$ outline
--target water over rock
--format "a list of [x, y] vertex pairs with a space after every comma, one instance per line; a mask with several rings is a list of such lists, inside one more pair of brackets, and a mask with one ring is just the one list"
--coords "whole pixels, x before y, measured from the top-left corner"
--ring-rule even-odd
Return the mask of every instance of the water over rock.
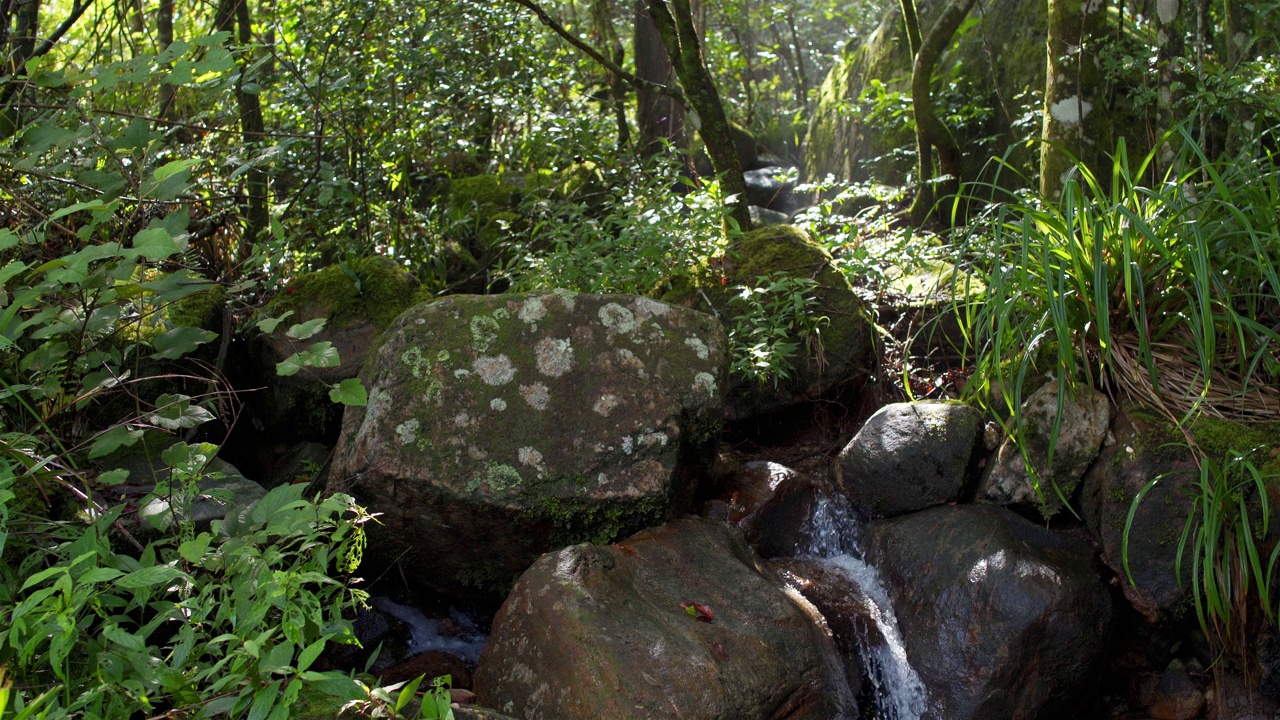
[[949, 720], [1074, 718], [1082, 716], [1084, 699], [1094, 697], [1111, 620], [1110, 598], [1092, 566], [1090, 550], [1083, 545], [1035, 525], [1002, 507], [970, 505], [936, 508], [868, 525], [867, 558], [878, 567], [891, 594], [909, 659], [929, 691], [929, 707], [924, 717]]
[[586, 295], [559, 291], [495, 296], [453, 296], [408, 310], [393, 323], [361, 375], [370, 394], [368, 407], [348, 409], [328, 482], [328, 490], [349, 492], [372, 511], [383, 513], [369, 529], [371, 552], [384, 563], [399, 559], [416, 584], [462, 593], [498, 595], [541, 553], [583, 540], [604, 542], [656, 523], [689, 499], [683, 470], [710, 462], [710, 450], [721, 426], [720, 404], [726, 366], [724, 331], [711, 316], [639, 297]]
[[[1110, 404], [1106, 395], [1088, 386], [1080, 385], [1072, 395], [1061, 399], [1056, 382], [1050, 382], [1033, 393], [1020, 407], [1022, 449], [1010, 437], [1003, 442], [980, 484], [979, 495], [984, 500], [1000, 504], [1019, 504], [1036, 506], [1044, 517], [1050, 518], [1063, 507], [1063, 498], [1070, 499], [1084, 474], [1097, 457], [1110, 425]], [[1027, 466], [1026, 458], [1030, 459], [1040, 484], [1038, 493]], [[1052, 463], [1048, 457], [1052, 438], [1053, 442]], [[1055, 422], [1060, 424], [1053, 439]]]
[[814, 622], [816, 611], [755, 556], [737, 531], [723, 524], [699, 519], [686, 519], [641, 532], [614, 546], [576, 545], [540, 558], [520, 579], [497, 615], [474, 682], [479, 703], [528, 720], [679, 717], [688, 720], [827, 720], [849, 711], [833, 690], [843, 673], [829, 641]]
[[833, 467], [833, 478], [854, 505], [869, 510], [872, 515], [882, 517], [899, 515], [959, 500], [966, 490], [972, 460], [980, 441], [983, 423], [981, 413], [972, 407], [953, 403], [924, 401], [886, 405], [875, 413], [842, 451]]

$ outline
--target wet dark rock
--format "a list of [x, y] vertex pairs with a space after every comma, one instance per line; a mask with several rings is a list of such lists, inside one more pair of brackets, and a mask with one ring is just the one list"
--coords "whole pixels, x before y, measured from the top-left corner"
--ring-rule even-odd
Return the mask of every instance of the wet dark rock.
[[425, 676], [425, 683], [435, 678], [447, 675], [451, 677], [451, 685], [455, 688], [469, 689], [472, 685], [472, 666], [464, 659], [443, 651], [430, 651], [409, 658], [388, 667], [379, 672], [381, 683], [385, 685], [408, 681], [420, 676]]
[[744, 172], [744, 178], [747, 189], [747, 200], [749, 205], [756, 206], [785, 214], [792, 212], [797, 209], [792, 193], [797, 175], [796, 168], [778, 167], [766, 167]]
[[1192, 720], [1201, 716], [1206, 703], [1204, 694], [1199, 684], [1182, 668], [1169, 668], [1155, 680], [1151, 691], [1151, 695], [1146, 705], [1153, 720]]
[[474, 681], [479, 703], [527, 720], [680, 717], [688, 720], [713, 719], [828, 720], [844, 708], [831, 689], [843, 673], [829, 640], [812, 619], [815, 612], [802, 598], [789, 596], [781, 579], [758, 559], [735, 529], [700, 519], [685, 519], [642, 532], [612, 546], [578, 545], [541, 557], [521, 578], [497, 614]]
[[413, 571], [408, 578], [428, 588], [483, 597], [501, 597], [517, 576], [541, 553], [586, 539], [603, 543], [663, 520], [671, 510], [693, 502], [686, 473], [711, 464], [710, 452], [722, 426], [720, 410], [727, 362], [723, 329], [711, 316], [640, 297], [588, 295], [559, 291], [495, 296], [453, 296], [409, 310], [391, 326], [364, 370], [369, 406], [348, 409], [328, 479], [328, 490], [348, 491], [380, 518], [369, 529], [369, 554], [377, 564], [396, 560]]
[[868, 525], [867, 559], [880, 570], [893, 601], [908, 657], [929, 691], [929, 718], [956, 720], [996, 718], [1076, 718], [1088, 713], [1085, 698], [1094, 698], [1110, 631], [1111, 599], [1093, 569], [1089, 548], [1031, 523], [1005, 509], [993, 506], [972, 505], [936, 508]]
[[834, 479], [854, 505], [865, 509], [877, 517], [894, 516], [956, 501], [965, 494], [982, 427], [982, 414], [970, 406], [947, 402], [922, 401], [887, 405], [874, 414], [841, 452], [833, 468]]
[[866, 708], [874, 702], [871, 679], [862, 659], [867, 650], [885, 645], [885, 641], [874, 619], [877, 609], [853, 580], [821, 560], [810, 558], [771, 559], [767, 564], [779, 573], [787, 583], [815, 606], [822, 616], [843, 662], [846, 682], [858, 701], [858, 707]]
[[[1177, 545], [1192, 503], [1186, 490], [1199, 478], [1197, 466], [1189, 450], [1169, 444], [1174, 440], [1164, 419], [1126, 407], [1112, 422], [1113, 442], [1103, 449], [1084, 481], [1081, 493], [1081, 515], [1101, 543], [1103, 561], [1120, 579], [1120, 587], [1131, 605], [1151, 624], [1181, 616], [1185, 595], [1175, 574]], [[1124, 534], [1127, 517], [1135, 497], [1150, 481], [1159, 476], [1164, 476], [1145, 496], [1135, 512], [1127, 550], [1133, 583], [1128, 582], [1124, 560]]]
[[813, 529], [811, 522], [820, 501], [833, 495], [836, 489], [825, 481], [772, 462], [757, 461], [747, 463], [741, 475], [731, 487], [728, 519], [742, 530], [747, 540], [762, 558], [789, 557], [808, 552], [813, 543]]

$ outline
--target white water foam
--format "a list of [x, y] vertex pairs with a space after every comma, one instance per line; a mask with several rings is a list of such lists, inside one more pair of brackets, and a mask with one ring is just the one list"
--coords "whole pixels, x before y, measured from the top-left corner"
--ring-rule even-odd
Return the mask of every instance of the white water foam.
[[919, 720], [925, 711], [927, 703], [927, 691], [917, 672], [910, 664], [889, 595], [877, 570], [862, 560], [862, 553], [858, 544], [859, 526], [855, 514], [845, 498], [818, 497], [809, 525], [810, 541], [808, 553], [847, 577], [859, 587], [871, 605], [867, 610], [884, 640], [883, 644], [872, 647], [865, 637], [859, 637], [858, 650], [873, 686], [878, 720]]
[[859, 586], [872, 605], [869, 613], [884, 640], [882, 645], [868, 648], [865, 638], [859, 644], [859, 650], [874, 688], [879, 720], [920, 720], [926, 708], [927, 691], [918, 674], [908, 660], [899, 627], [887, 592], [876, 569], [858, 558], [847, 553], [823, 559]]
[[442, 651], [465, 659], [474, 663], [478, 661], [487, 639], [465, 615], [451, 610], [450, 619], [462, 632], [454, 636], [447, 637], [441, 634], [439, 620], [428, 617], [419, 609], [397, 603], [385, 597], [374, 597], [369, 603], [378, 610], [408, 625], [412, 634], [407, 645], [410, 652], [415, 655], [430, 651]]

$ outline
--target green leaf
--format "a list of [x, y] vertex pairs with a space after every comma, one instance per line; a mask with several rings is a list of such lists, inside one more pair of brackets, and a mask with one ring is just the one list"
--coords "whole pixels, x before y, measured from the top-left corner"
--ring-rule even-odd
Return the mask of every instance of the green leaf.
[[98, 475], [97, 480], [98, 484], [106, 486], [111, 486], [118, 485], [128, 480], [130, 472], [127, 468], [117, 468]]
[[141, 231], [133, 237], [133, 246], [142, 257], [151, 260], [158, 260], [166, 258], [179, 252], [179, 248], [167, 230], [163, 228], [153, 227]]
[[349, 406], [366, 406], [368, 402], [368, 393], [358, 378], [348, 378], [332, 386], [329, 395], [331, 401]]
[[202, 161], [202, 158], [196, 157], [185, 159], [172, 161], [158, 168], [154, 172], [154, 176], [157, 181], [162, 181], [178, 173], [189, 170]]
[[293, 659], [293, 652], [294, 648], [292, 644], [288, 642], [281, 642], [272, 647], [266, 658], [260, 661], [260, 673], [273, 673], [290, 667]]
[[142, 436], [144, 431], [123, 426], [116, 426], [98, 436], [91, 447], [88, 455], [89, 459], [94, 459], [108, 455], [121, 447], [133, 446]]
[[186, 577], [185, 573], [167, 565], [155, 565], [157, 566], [146, 567], [132, 572], [118, 579], [115, 583], [117, 587], [128, 589], [138, 589], [168, 583], [178, 578]]
[[216, 418], [210, 411], [200, 406], [191, 404], [190, 397], [184, 395], [166, 394], [156, 399], [156, 412], [147, 416], [148, 421], [161, 428], [171, 430], [194, 427]]
[[343, 673], [336, 671], [321, 672], [307, 671], [300, 674], [301, 679], [315, 689], [327, 695], [348, 700], [360, 700], [369, 698], [367, 689], [353, 678]]
[[77, 579], [77, 583], [86, 585], [113, 580], [124, 574], [123, 572], [114, 568], [106, 567], [95, 567], [86, 572]]
[[172, 329], [154, 338], [151, 342], [152, 347], [157, 351], [150, 356], [155, 359], [173, 360], [183, 356], [193, 351], [200, 345], [205, 344], [218, 337], [217, 333], [195, 327], [185, 326]]
[[178, 551], [180, 556], [185, 560], [192, 563], [197, 562], [205, 554], [209, 547], [212, 539], [211, 535], [207, 532], [203, 532], [194, 538], [183, 542], [179, 547]]
[[337, 349], [328, 341], [322, 341], [314, 344], [308, 350], [299, 352], [277, 364], [277, 375], [282, 376], [290, 376], [295, 374], [305, 367], [333, 367], [341, 364]]
[[304, 340], [313, 336], [322, 331], [327, 322], [327, 318], [320, 317], [298, 324], [293, 325], [286, 333], [287, 337], [297, 340]]
[[274, 318], [269, 318], [261, 320], [256, 323], [257, 328], [264, 334], [272, 334], [283, 321], [294, 314], [292, 310]]
[[146, 644], [143, 638], [122, 629], [114, 623], [105, 623], [102, 629], [102, 635], [110, 641], [131, 651], [140, 652], [146, 650]]
[[299, 672], [305, 672], [323, 651], [332, 635], [325, 635], [310, 644], [299, 653], [296, 666]]

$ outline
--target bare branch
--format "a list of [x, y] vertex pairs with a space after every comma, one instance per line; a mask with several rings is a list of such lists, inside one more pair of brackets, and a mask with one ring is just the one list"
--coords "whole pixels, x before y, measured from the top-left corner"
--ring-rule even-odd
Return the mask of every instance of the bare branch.
[[566, 29], [533, 0], [508, 0], [526, 8], [535, 14], [542, 23], [554, 31], [568, 42], [615, 75], [637, 89], [645, 89], [672, 97], [682, 104], [687, 104], [681, 90], [676, 87], [652, 82], [638, 77], [626, 71]]

